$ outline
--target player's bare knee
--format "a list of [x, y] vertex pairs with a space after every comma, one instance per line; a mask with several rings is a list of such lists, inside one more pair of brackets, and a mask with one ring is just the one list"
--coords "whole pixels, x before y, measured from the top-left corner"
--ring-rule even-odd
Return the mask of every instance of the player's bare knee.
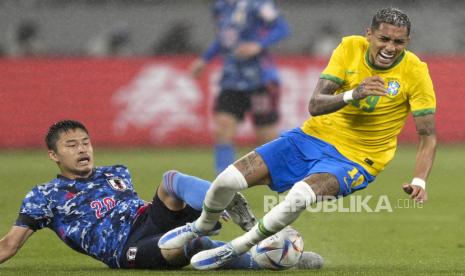
[[163, 183], [161, 184], [160, 184], [157, 190], [157, 194], [160, 201], [169, 209], [173, 211], [176, 211], [181, 210], [185, 207], [186, 203], [181, 200], [167, 193], [163, 187]]
[[269, 175], [269, 171], [267, 166], [261, 156], [257, 152], [253, 151], [246, 155], [235, 162], [234, 166], [244, 175], [249, 187], [257, 185], [268, 185], [271, 183], [271, 179]]
[[314, 174], [305, 179], [305, 182], [308, 183], [317, 196], [336, 196], [339, 192], [340, 187], [338, 179], [333, 174], [325, 173], [317, 173], [319, 174]]

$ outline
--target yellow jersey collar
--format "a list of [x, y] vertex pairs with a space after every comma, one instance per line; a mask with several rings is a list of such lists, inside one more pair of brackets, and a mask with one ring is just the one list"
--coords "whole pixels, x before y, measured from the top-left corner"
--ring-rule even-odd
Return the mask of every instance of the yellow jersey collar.
[[392, 65], [387, 68], [382, 68], [372, 63], [371, 62], [369, 59], [369, 47], [366, 51], [365, 56], [365, 61], [368, 67], [369, 67], [374, 70], [381, 71], [387, 71], [391, 69], [401, 62], [403, 59], [406, 53], [406, 50], [404, 50], [398, 58]]

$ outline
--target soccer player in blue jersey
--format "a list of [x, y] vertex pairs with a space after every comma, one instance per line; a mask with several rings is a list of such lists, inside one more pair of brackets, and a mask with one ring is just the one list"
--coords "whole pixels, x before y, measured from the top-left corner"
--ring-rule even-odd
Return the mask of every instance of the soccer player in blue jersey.
[[216, 30], [216, 37], [204, 54], [192, 64], [192, 72], [195, 77], [204, 69], [205, 65], [218, 55], [223, 56], [223, 70], [220, 82], [220, 92], [215, 102], [214, 113], [215, 165], [217, 175], [235, 161], [235, 151], [233, 141], [239, 122], [243, 120], [245, 112], [251, 112], [257, 138], [261, 144], [277, 137], [275, 125], [279, 118], [278, 108], [279, 90], [279, 82], [278, 73], [267, 48], [289, 36], [289, 28], [285, 19], [281, 16], [274, 3], [269, 0], [217, 0], [214, 4], [212, 9]]
[[[0, 241], [0, 263], [4, 262], [15, 255], [33, 233], [43, 228], [48, 228], [55, 232], [62, 241], [75, 250], [103, 262], [112, 268], [133, 268], [156, 269], [180, 268], [188, 264], [190, 257], [202, 250], [213, 248], [225, 244], [205, 237], [196, 238], [184, 246], [173, 250], [161, 250], [157, 244], [161, 235], [174, 228], [182, 225], [199, 217], [206, 192], [210, 186], [210, 182], [174, 171], [169, 171], [164, 174], [162, 182], [151, 202], [145, 202], [135, 193], [129, 170], [122, 165], [94, 167], [93, 147], [87, 130], [84, 125], [76, 121], [66, 120], [57, 122], [51, 126], [46, 136], [49, 158], [58, 165], [61, 174], [49, 182], [35, 187], [24, 198], [16, 223]], [[227, 209], [227, 214], [245, 230], [252, 228], [256, 221], [245, 199], [238, 193], [233, 203]], [[247, 253], [228, 265], [228, 269], [261, 269]], [[301, 261], [300, 267], [313, 268], [317, 255], [306, 255], [314, 258]], [[221, 224], [217, 224], [212, 233], [218, 230]]]
[[[209, 182], [174, 171], [165, 172], [161, 186], [151, 202], [145, 202], [135, 193], [129, 170], [121, 165], [94, 167], [93, 147], [87, 130], [84, 125], [76, 121], [67, 120], [55, 123], [50, 128], [46, 138], [49, 158], [57, 164], [61, 174], [49, 182], [35, 187], [24, 198], [16, 223], [0, 242], [0, 264], [14, 256], [21, 247], [34, 232], [43, 228], [48, 228], [55, 232], [61, 240], [73, 249], [101, 261], [112, 268], [145, 268], [152, 269], [175, 268], [187, 265], [189, 257], [200, 249], [218, 246], [222, 243], [203, 238], [195, 240], [189, 245], [174, 251], [164, 251], [157, 247], [158, 239], [162, 233], [199, 217], [204, 196], [210, 184]], [[235, 221], [242, 220], [242, 227], [248, 228], [255, 224], [253, 215], [247, 207], [243, 198], [238, 194], [237, 202], [228, 212]], [[243, 261], [233, 264], [231, 268], [258, 268], [251, 260], [250, 255], [244, 255]]]

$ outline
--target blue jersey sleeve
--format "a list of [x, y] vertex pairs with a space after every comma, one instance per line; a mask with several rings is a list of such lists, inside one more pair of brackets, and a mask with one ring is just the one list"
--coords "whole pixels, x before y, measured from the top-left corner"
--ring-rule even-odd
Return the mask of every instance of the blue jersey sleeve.
[[31, 229], [35, 231], [41, 229], [45, 227], [51, 222], [53, 215], [51, 209], [50, 211], [49, 203], [43, 194], [38, 187], [36, 187], [28, 193], [24, 199], [22, 204], [18, 218], [15, 224], [17, 226], [26, 227]]
[[256, 13], [257, 12], [258, 16], [261, 20], [266, 30], [266, 34], [259, 40], [260, 43], [263, 48], [267, 48], [276, 43], [284, 39], [290, 35], [290, 28], [288, 23], [283, 16], [280, 15], [275, 5], [272, 1], [263, 1], [258, 4]]
[[290, 29], [288, 24], [286, 20], [285, 19], [280, 17], [280, 18], [276, 19], [269, 27], [269, 32], [263, 37], [259, 40], [260, 45], [261, 43], [262, 48], [267, 48], [276, 43], [282, 40], [290, 35]]
[[220, 43], [218, 39], [215, 39], [210, 45], [203, 55], [202, 58], [207, 62], [211, 61], [216, 55], [218, 55], [221, 49], [221, 47]]

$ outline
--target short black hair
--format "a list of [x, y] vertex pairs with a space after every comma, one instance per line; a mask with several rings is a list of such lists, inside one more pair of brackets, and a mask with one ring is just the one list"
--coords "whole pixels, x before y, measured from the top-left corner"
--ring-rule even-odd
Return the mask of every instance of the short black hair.
[[404, 12], [399, 9], [390, 7], [391, 8], [385, 8], [378, 11], [373, 17], [371, 27], [374, 31], [374, 29], [378, 29], [381, 24], [381, 23], [385, 23], [393, 25], [399, 27], [406, 27], [407, 29], [407, 35], [410, 35], [410, 31], [411, 25], [409, 18], [405, 12]]
[[70, 130], [81, 129], [87, 133], [88, 134], [89, 134], [87, 129], [86, 128], [81, 122], [73, 120], [62, 120], [57, 122], [56, 122], [52, 125], [50, 127], [45, 137], [45, 142], [47, 146], [48, 149], [51, 150], [55, 151], [57, 150], [56, 143], [58, 141], [59, 137], [62, 132], [67, 132]]

